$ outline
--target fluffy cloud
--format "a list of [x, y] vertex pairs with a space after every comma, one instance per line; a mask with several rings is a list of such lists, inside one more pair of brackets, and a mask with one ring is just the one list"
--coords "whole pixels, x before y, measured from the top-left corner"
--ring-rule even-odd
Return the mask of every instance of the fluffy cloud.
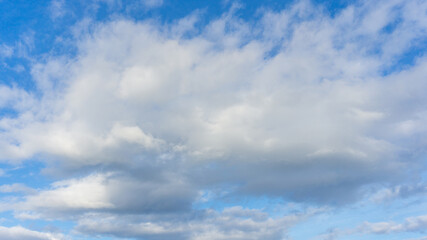
[[[425, 154], [427, 123], [426, 94], [427, 61], [422, 55], [401, 68], [398, 60], [418, 47], [427, 29], [424, 15], [427, 4], [414, 1], [388, 1], [368, 2], [348, 7], [332, 17], [307, 2], [302, 1], [280, 12], [264, 10], [260, 23], [251, 24], [235, 17], [232, 11], [198, 29], [192, 25], [198, 21], [194, 15], [172, 24], [160, 24], [150, 21], [136, 22], [120, 19], [92, 26], [75, 40], [78, 51], [74, 57], [51, 57], [33, 66], [32, 73], [38, 89], [33, 93], [14, 87], [0, 86], [0, 105], [15, 109], [17, 116], [2, 117], [0, 121], [0, 157], [3, 161], [18, 162], [35, 157], [45, 162], [53, 176], [68, 178], [11, 203], [3, 203], [3, 209], [14, 208], [16, 216], [35, 218], [67, 218], [74, 216], [81, 232], [110, 234], [122, 237], [146, 236], [153, 237], [182, 234], [182, 238], [219, 239], [232, 236], [236, 239], [278, 239], [283, 232], [280, 228], [282, 222], [268, 217], [257, 223], [252, 216], [240, 225], [224, 215], [229, 211], [208, 213], [209, 217], [185, 222], [145, 219], [163, 214], [194, 213], [191, 205], [195, 202], [199, 191], [221, 189], [233, 198], [271, 196], [298, 201], [334, 204], [349, 203], [359, 198], [365, 186], [386, 181], [392, 186], [412, 171], [419, 171], [420, 156]], [[137, 212], [139, 220], [121, 230], [120, 216]], [[91, 214], [108, 216], [105, 224], [85, 218]], [[234, 226], [230, 231], [219, 225], [222, 220]]]
[[[380, 11], [368, 4], [362, 6], [362, 10], [350, 7], [334, 18], [329, 18], [309, 5], [301, 3], [288, 10], [266, 13], [257, 38], [248, 32], [249, 25], [229, 15], [212, 22], [197, 36], [190, 38], [177, 34], [180, 24], [161, 28], [156, 24], [118, 21], [98, 26], [93, 33], [79, 42], [79, 58], [65, 62], [54, 59], [44, 65], [38, 65], [34, 78], [45, 86], [44, 113], [18, 129], [10, 127], [7, 132], [19, 146], [4, 142], [3, 147], [20, 159], [39, 153], [64, 159], [64, 163], [75, 167], [102, 164], [138, 164], [161, 159], [186, 170], [187, 176], [209, 187], [218, 184], [237, 184], [242, 194], [267, 194], [319, 201], [346, 201], [354, 198], [360, 185], [386, 180], [405, 164], [409, 169], [413, 158], [405, 153], [420, 148], [425, 140], [415, 142], [411, 139], [423, 131], [424, 113], [425, 62], [422, 58], [410, 69], [385, 76], [381, 74], [401, 52], [387, 50], [388, 39], [397, 37], [409, 21], [415, 25], [412, 36], [404, 42], [409, 46], [420, 37], [416, 31], [425, 31], [425, 24], [409, 16], [415, 8], [410, 2], [401, 8], [402, 22], [391, 31], [382, 30], [393, 21], [392, 15], [397, 3], [381, 5]], [[367, 21], [378, 21], [377, 27], [371, 29], [362, 26]], [[280, 19], [291, 19], [298, 16], [302, 20], [287, 22], [277, 25]], [[379, 54], [370, 54], [371, 49], [382, 48]], [[272, 35], [270, 28], [278, 29], [280, 35]], [[409, 102], [416, 103], [409, 109], [402, 109]], [[276, 54], [271, 53], [273, 48], [280, 48]], [[214, 163], [216, 168], [205, 168]], [[68, 74], [57, 73], [61, 69]]]
[[[14, 199], [10, 203], [3, 202], [1, 208], [7, 210], [13, 210], [15, 218], [22, 219], [50, 219], [73, 220], [77, 222], [74, 232], [79, 235], [110, 235], [121, 238], [154, 239], [237, 239], [281, 239], [289, 228], [324, 209], [309, 208], [305, 210], [274, 217], [268, 212], [261, 209], [249, 209], [239, 206], [229, 207], [219, 211], [211, 209], [192, 209], [191, 205], [195, 198], [194, 193], [182, 182], [172, 176], [168, 176], [157, 183], [150, 181], [143, 181], [114, 173], [95, 174], [79, 179], [72, 179], [53, 183], [49, 189], [41, 190], [37, 193], [32, 192], [18, 201]], [[172, 183], [164, 183], [169, 179], [173, 179]]]
[[[168, 213], [181, 212], [190, 210], [192, 202], [197, 194], [185, 180], [173, 173], [166, 173], [162, 176], [158, 175], [154, 176], [145, 176], [150, 170], [141, 170], [134, 177], [129, 172], [126, 177], [122, 174], [113, 173], [95, 174], [79, 179], [72, 179], [55, 182], [50, 186], [50, 189], [40, 190], [37, 193], [32, 189], [31, 193], [21, 198], [21, 201], [3, 202], [2, 207], [4, 209], [14, 210], [15, 216], [26, 219], [51, 218], [69, 219], [79, 214], [87, 212], [130, 213], [148, 214], [149, 213]], [[7, 191], [28, 191], [28, 189], [16, 184], [11, 186], [2, 186], [0, 190]]]
[[[1, 147], [6, 158], [27, 158], [39, 153], [65, 160], [65, 164], [78, 166], [115, 163], [133, 164], [136, 158], [144, 158], [137, 161], [153, 161], [167, 155], [181, 167], [198, 169], [215, 162], [219, 171], [206, 169], [208, 185], [224, 182], [242, 183], [241, 192], [280, 195], [290, 195], [300, 199], [329, 200], [322, 193], [327, 191], [330, 196], [346, 196], [350, 199], [358, 186], [374, 181], [386, 179], [404, 164], [409, 166], [410, 162], [394, 157], [419, 148], [409, 139], [421, 131], [425, 118], [420, 113], [424, 112], [425, 62], [421, 58], [413, 68], [386, 76], [380, 74], [381, 70], [391, 64], [396, 52], [390, 53], [384, 49], [380, 55], [368, 55], [371, 48], [382, 47], [389, 43], [384, 38], [392, 38], [401, 31], [407, 21], [413, 21], [418, 31], [426, 30], [423, 22], [416, 22], [405, 15], [414, 7], [409, 3], [402, 8], [403, 23], [390, 32], [381, 31], [393, 18], [384, 18], [376, 28], [348, 32], [343, 26], [355, 27], [354, 21], [370, 21], [394, 10], [393, 5], [384, 5], [380, 11], [368, 5], [368, 14], [358, 14], [351, 6], [333, 20], [314, 10], [313, 6], [301, 4], [279, 13], [266, 13], [261, 39], [254, 39], [246, 30], [248, 25], [228, 15], [209, 24], [201, 34], [188, 39], [172, 34], [177, 26], [171, 26], [171, 30], [164, 30], [150, 23], [134, 23], [127, 21], [116, 21], [97, 27], [94, 33], [79, 43], [79, 58], [66, 61], [53, 59], [44, 65], [37, 65], [35, 77], [44, 91], [40, 108], [22, 113], [17, 119], [6, 119]], [[279, 44], [275, 42], [277, 36], [265, 36], [269, 27], [287, 30], [290, 35]], [[283, 18], [288, 19], [298, 15], [302, 20], [277, 26], [269, 26]], [[406, 42], [407, 46], [418, 38], [415, 32]], [[419, 102], [408, 109], [401, 109], [409, 102]], [[280, 47], [278, 54], [269, 53], [273, 47]], [[384, 36], [371, 43], [370, 36]], [[409, 140], [403, 143], [397, 141], [403, 136]], [[367, 40], [355, 41], [356, 36]]]

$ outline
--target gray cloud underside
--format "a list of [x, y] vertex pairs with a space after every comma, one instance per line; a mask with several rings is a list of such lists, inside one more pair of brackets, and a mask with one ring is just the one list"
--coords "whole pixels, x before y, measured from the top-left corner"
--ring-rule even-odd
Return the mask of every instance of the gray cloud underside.
[[286, 236], [285, 231], [290, 227], [314, 213], [309, 213], [290, 215], [279, 218], [270, 218], [267, 213], [257, 210], [244, 209], [240, 207], [234, 207], [228, 208], [221, 212], [211, 210], [189, 214], [184, 214], [177, 216], [166, 216], [162, 218], [149, 215], [142, 216], [123, 215], [119, 217], [112, 215], [88, 215], [79, 220], [76, 231], [88, 234], [99, 234], [145, 239], [196, 239], [200, 240], [229, 239], [237, 240], [252, 239], [282, 239]]

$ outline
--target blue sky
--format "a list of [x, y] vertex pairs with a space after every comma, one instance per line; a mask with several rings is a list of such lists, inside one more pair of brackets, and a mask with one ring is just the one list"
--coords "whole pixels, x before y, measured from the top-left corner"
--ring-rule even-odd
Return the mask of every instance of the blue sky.
[[427, 0], [353, 1], [346, 0], [246, 1], [180, 1], [164, 0], [18, 1], [0, 0], [0, 192], [0, 239], [41, 240], [95, 239], [192, 240], [306, 240], [379, 239], [427, 240], [427, 216], [427, 153], [427, 80]]

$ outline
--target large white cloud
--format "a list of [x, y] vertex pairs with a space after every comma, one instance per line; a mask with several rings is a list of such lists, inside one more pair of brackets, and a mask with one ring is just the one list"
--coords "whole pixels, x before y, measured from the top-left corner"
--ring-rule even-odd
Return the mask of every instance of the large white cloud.
[[[70, 177], [34, 194], [26, 196], [14, 203], [5, 203], [3, 207], [14, 206], [17, 216], [59, 218], [79, 216], [85, 212], [111, 214], [114, 221], [121, 214], [132, 212], [148, 214], [190, 211], [199, 191], [214, 191], [219, 188], [233, 196], [272, 196], [295, 200], [325, 203], [345, 203], [357, 199], [366, 185], [382, 182], [394, 183], [404, 180], [408, 171], [417, 171], [426, 145], [427, 102], [426, 89], [427, 62], [424, 56], [417, 56], [414, 62], [401, 67], [398, 63], [402, 56], [418, 46], [425, 37], [427, 26], [425, 14], [427, 4], [414, 1], [383, 1], [357, 4], [346, 8], [333, 17], [304, 1], [280, 12], [264, 11], [258, 24], [251, 24], [235, 17], [232, 10], [201, 29], [193, 27], [197, 14], [167, 26], [150, 21], [138, 22], [122, 19], [94, 25], [76, 36], [76, 57], [52, 57], [33, 66], [32, 73], [38, 89], [32, 93], [13, 87], [0, 86], [0, 105], [16, 109], [17, 117], [3, 117], [0, 121], [0, 158], [5, 161], [16, 162], [35, 157], [47, 163], [49, 172], [55, 176]], [[199, 239], [220, 239], [222, 235], [208, 236], [206, 232]], [[104, 232], [124, 236], [122, 232], [108, 230]]]
[[[148, 22], [138, 23], [120, 20], [98, 26], [78, 43], [79, 52], [77, 57], [69, 60], [55, 59], [34, 67], [33, 74], [43, 95], [37, 107], [30, 111], [22, 111], [18, 118], [1, 120], [4, 133], [0, 139], [3, 159], [25, 159], [40, 153], [50, 159], [62, 159], [62, 163], [74, 168], [102, 164], [134, 165], [166, 161], [180, 168], [198, 170], [215, 162], [220, 173], [208, 168], [207, 184], [242, 183], [242, 191], [256, 194], [291, 195], [320, 200], [328, 200], [320, 194], [326, 190], [349, 196], [361, 185], [386, 178], [414, 159], [405, 152], [420, 150], [426, 139], [413, 140], [425, 131], [424, 97], [426, 60], [420, 57], [412, 68], [385, 76], [380, 73], [391, 65], [396, 57], [414, 44], [427, 29], [423, 17], [414, 19], [414, 12], [424, 5], [417, 6], [410, 2], [395, 2], [378, 5], [350, 6], [334, 18], [327, 17], [308, 3], [301, 3], [281, 12], [266, 12], [261, 25], [252, 27], [258, 35], [250, 34], [250, 25], [237, 19], [230, 13], [211, 23], [198, 35], [187, 39], [179, 34], [183, 25], [161, 26]], [[396, 6], [400, 6], [401, 22], [389, 33], [383, 29], [393, 23]], [[404, 41], [400, 51], [388, 48], [389, 38]], [[3, 89], [19, 99], [28, 97], [16, 90]], [[369, 53], [379, 47], [380, 54]], [[405, 39], [398, 38], [405, 31]], [[278, 49], [276, 54], [271, 53], [272, 49]]]

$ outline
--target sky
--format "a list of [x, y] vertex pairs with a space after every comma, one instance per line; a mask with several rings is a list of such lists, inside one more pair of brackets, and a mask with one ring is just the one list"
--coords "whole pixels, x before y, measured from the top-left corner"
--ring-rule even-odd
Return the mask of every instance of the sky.
[[170, 0], [0, 0], [0, 239], [17, 240], [273, 240], [427, 240], [427, 29], [427, 0], [422, 0], [295, 0], [291, 1], [255, 0], [182, 1]]

